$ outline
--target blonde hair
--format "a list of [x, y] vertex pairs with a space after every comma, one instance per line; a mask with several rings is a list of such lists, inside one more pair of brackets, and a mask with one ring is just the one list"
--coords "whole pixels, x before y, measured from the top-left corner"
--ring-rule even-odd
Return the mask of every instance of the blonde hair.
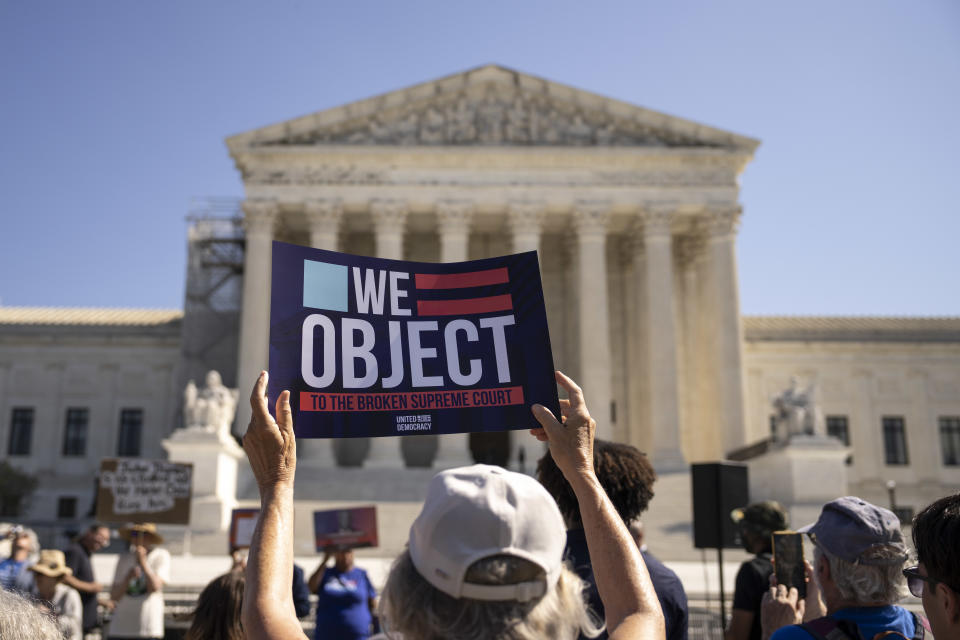
[[54, 615], [44, 608], [37, 607], [35, 603], [17, 593], [0, 589], [0, 637], [4, 640], [62, 640], [64, 636]]
[[[581, 634], [593, 638], [601, 633], [603, 625], [587, 606], [582, 595], [584, 584], [565, 564], [555, 587], [538, 599], [525, 602], [511, 601], [486, 601], [464, 598], [454, 598], [435, 588], [421, 576], [414, 566], [408, 551], [404, 551], [393, 564], [384, 589], [380, 610], [390, 637], [392, 632], [398, 632], [407, 640], [444, 640], [451, 637], [460, 640], [538, 640], [544, 638], [560, 640], [573, 640]], [[482, 584], [512, 584], [543, 576], [542, 570], [524, 559], [501, 555], [482, 559], [473, 564], [467, 572], [468, 582]]]

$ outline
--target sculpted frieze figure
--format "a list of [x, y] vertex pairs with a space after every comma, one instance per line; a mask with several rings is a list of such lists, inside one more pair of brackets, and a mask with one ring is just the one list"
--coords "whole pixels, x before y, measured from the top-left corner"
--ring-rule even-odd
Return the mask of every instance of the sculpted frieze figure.
[[389, 124], [384, 124], [380, 122], [379, 118], [374, 118], [369, 125], [369, 131], [370, 137], [374, 143], [381, 144], [390, 144], [394, 142], [393, 137], [393, 127]]
[[592, 144], [593, 140], [593, 128], [586, 122], [581, 114], [577, 113], [566, 129], [568, 143], [577, 146], [586, 146]]
[[530, 111], [526, 106], [522, 98], [518, 95], [506, 111], [506, 123], [505, 128], [506, 138], [510, 143], [523, 144], [530, 142]]
[[424, 144], [442, 144], [445, 140], [445, 132], [447, 119], [443, 112], [431, 106], [423, 115], [421, 119], [420, 136], [420, 142]]
[[503, 122], [505, 115], [504, 105], [497, 100], [492, 94], [488, 94], [482, 101], [475, 106], [477, 127], [479, 141], [484, 144], [500, 144], [503, 140]]
[[596, 143], [601, 146], [612, 146], [617, 144], [618, 137], [615, 125], [611, 122], [609, 122], [599, 127], [598, 127], [595, 133]]
[[398, 122], [394, 128], [394, 136], [396, 144], [405, 145], [417, 144], [419, 137], [419, 130], [418, 114], [411, 112]]
[[238, 390], [229, 388], [223, 385], [220, 374], [214, 370], [207, 372], [204, 388], [198, 389], [193, 379], [189, 381], [184, 392], [184, 424], [187, 429], [198, 430], [215, 434], [223, 438], [230, 438], [230, 427], [234, 419], [238, 396]]
[[551, 106], [544, 110], [539, 118], [538, 139], [543, 141], [544, 144], [561, 144], [563, 140], [563, 136], [565, 125], [563, 117], [556, 109]]
[[468, 102], [466, 97], [461, 97], [457, 102], [456, 106], [452, 109], [449, 115], [449, 126], [447, 139], [440, 142], [451, 144], [466, 143], [470, 143], [474, 141], [476, 136], [476, 128], [474, 124], [474, 110]]
[[620, 120], [601, 110], [584, 108], [549, 97], [501, 87], [490, 87], [483, 95], [474, 97], [463, 94], [430, 99], [377, 114], [368, 120], [343, 124], [309, 133], [263, 143], [266, 144], [451, 145], [555, 145], [712, 146], [707, 143], [671, 131], [651, 128], [630, 120]]

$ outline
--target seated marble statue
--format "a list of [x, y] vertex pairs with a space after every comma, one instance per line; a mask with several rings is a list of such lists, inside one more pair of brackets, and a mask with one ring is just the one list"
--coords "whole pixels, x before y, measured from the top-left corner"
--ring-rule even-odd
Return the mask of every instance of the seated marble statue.
[[821, 410], [816, 400], [817, 392], [816, 382], [812, 383], [805, 389], [801, 389], [797, 377], [790, 377], [790, 387], [774, 398], [772, 403], [775, 410], [773, 441], [784, 445], [795, 435], [825, 435]]
[[229, 388], [223, 385], [221, 377], [217, 371], [212, 370], [207, 373], [204, 388], [198, 390], [193, 380], [188, 381], [184, 394], [184, 424], [186, 428], [202, 430], [229, 436], [237, 405], [238, 390]]

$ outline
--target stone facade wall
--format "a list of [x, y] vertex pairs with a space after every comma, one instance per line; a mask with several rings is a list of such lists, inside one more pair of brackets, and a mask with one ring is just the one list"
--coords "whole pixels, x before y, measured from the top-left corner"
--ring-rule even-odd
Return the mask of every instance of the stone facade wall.
[[[751, 443], [770, 436], [771, 399], [787, 388], [791, 377], [797, 377], [803, 385], [816, 380], [819, 388], [819, 402], [826, 417], [847, 417], [852, 458], [849, 468], [849, 492], [879, 504], [889, 505], [888, 481], [895, 482], [896, 505], [918, 509], [935, 499], [960, 489], [960, 464], [946, 464], [940, 436], [940, 417], [960, 417], [960, 342], [939, 342], [934, 331], [925, 338], [916, 335], [912, 341], [889, 341], [875, 334], [872, 340], [751, 340], [749, 334], [744, 346], [747, 429]], [[888, 464], [885, 448], [883, 421], [884, 416], [903, 419], [907, 459], [906, 464]]]
[[[41, 480], [25, 515], [30, 520], [56, 521], [59, 498], [76, 498], [75, 517], [83, 518], [91, 507], [96, 476], [101, 458], [117, 456], [121, 410], [142, 409], [141, 457], [159, 459], [166, 457], [159, 442], [178, 425], [176, 376], [180, 358], [180, 320], [157, 325], [126, 326], [0, 325], [0, 454], [14, 466], [36, 476]], [[64, 455], [64, 432], [68, 408], [88, 409], [86, 442], [81, 455]], [[10, 455], [12, 419], [15, 408], [33, 408], [32, 437], [27, 455]]]

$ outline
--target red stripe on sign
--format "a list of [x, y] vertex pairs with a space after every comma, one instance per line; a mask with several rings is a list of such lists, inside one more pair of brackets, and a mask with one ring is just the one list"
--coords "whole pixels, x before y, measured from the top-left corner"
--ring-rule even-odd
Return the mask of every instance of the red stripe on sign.
[[[525, 403], [522, 386], [483, 389], [382, 393], [340, 393], [300, 392], [299, 411], [304, 412], [389, 412], [447, 409], [459, 409], [473, 407], [521, 405]], [[416, 430], [397, 426], [397, 432]]]
[[494, 269], [473, 272], [450, 274], [415, 274], [415, 285], [417, 289], [445, 289], [473, 287], [507, 283], [509, 279], [507, 267], [502, 267]]
[[512, 309], [512, 299], [510, 294], [458, 300], [417, 300], [417, 316], [440, 316], [476, 314], [508, 310]]

